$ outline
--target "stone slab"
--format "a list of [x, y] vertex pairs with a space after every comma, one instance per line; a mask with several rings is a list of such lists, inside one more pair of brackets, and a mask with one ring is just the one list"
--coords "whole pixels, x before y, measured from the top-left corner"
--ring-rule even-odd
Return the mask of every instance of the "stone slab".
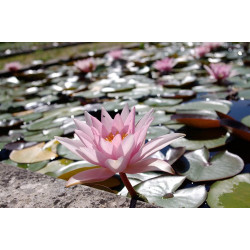
[[[0, 163], [0, 207], [3, 208], [128, 208], [131, 203], [131, 199], [82, 185], [73, 186], [69, 188], [65, 188], [65, 181], [41, 174], [32, 172], [28, 170]], [[136, 208], [151, 208], [155, 206], [140, 201], [136, 201]]]

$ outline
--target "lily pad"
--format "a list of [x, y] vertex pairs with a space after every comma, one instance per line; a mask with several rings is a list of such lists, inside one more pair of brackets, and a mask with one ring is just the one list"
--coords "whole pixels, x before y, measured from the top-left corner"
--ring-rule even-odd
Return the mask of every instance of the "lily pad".
[[244, 140], [250, 141], [250, 128], [246, 126], [240, 122], [233, 119], [222, 119], [220, 122], [221, 125], [226, 128], [232, 133], [237, 136], [243, 139]]
[[33, 135], [23, 137], [25, 141], [38, 142], [48, 141], [53, 139], [55, 135], [56, 136], [59, 136], [63, 134], [64, 133], [63, 129], [57, 128], [53, 128], [51, 129], [40, 131], [41, 132]]
[[246, 116], [240, 121], [243, 123], [243, 124], [249, 127], [250, 127], [250, 115]]
[[52, 173], [62, 168], [63, 167], [68, 165], [73, 162], [73, 161], [66, 159], [59, 159], [61, 160], [57, 160], [50, 162], [43, 168], [36, 172], [38, 172], [44, 174], [46, 174], [52, 172]]
[[211, 149], [219, 147], [224, 145], [227, 143], [227, 139], [230, 137], [230, 133], [226, 133], [224, 130], [215, 128], [207, 129], [192, 129], [188, 130], [184, 127], [177, 131], [178, 132], [185, 133], [186, 137], [178, 139], [172, 143], [171, 142], [171, 146], [175, 148], [180, 147], [186, 147], [186, 150], [194, 150], [199, 149], [205, 147], [209, 149]]
[[157, 137], [162, 136], [166, 134], [169, 134], [170, 132], [170, 131], [167, 127], [163, 126], [152, 126], [154, 127], [149, 127], [149, 130], [148, 128], [146, 139], [152, 139]]
[[179, 105], [177, 105], [172, 107], [168, 107], [168, 112], [175, 112], [178, 110], [188, 110], [192, 109], [201, 110], [201, 109], [206, 110], [218, 111], [222, 113], [227, 114], [230, 110], [231, 102], [227, 101], [218, 101], [212, 100], [214, 101], [199, 101], [191, 102]]
[[176, 114], [171, 116], [171, 120], [175, 120], [183, 124], [185, 124], [192, 127], [201, 128], [213, 128], [220, 127], [220, 122], [217, 116], [213, 111], [205, 110], [200, 110], [196, 111], [190, 110], [191, 111], [186, 110], [188, 111], [179, 112]]
[[250, 89], [245, 89], [243, 90], [238, 92], [239, 97], [242, 98], [247, 99], [245, 100], [250, 100]]
[[229, 179], [221, 181], [218, 181], [211, 185], [210, 191], [209, 191], [208, 195], [207, 202], [210, 207], [217, 208], [250, 208], [250, 174], [248, 173], [244, 173], [246, 174], [241, 174]]
[[155, 107], [170, 106], [176, 105], [182, 102], [184, 100], [180, 99], [173, 99], [157, 98], [151, 98], [147, 99], [144, 103], [144, 104]]
[[62, 167], [54, 172], [53, 176], [62, 179], [67, 180], [74, 175], [80, 172], [91, 169], [99, 167], [94, 165], [86, 161], [79, 161], [77, 162], [73, 162], [67, 165]]
[[166, 161], [171, 165], [179, 159], [185, 152], [186, 148], [184, 147], [180, 147], [176, 148], [171, 148], [167, 151], [166, 156]]
[[36, 145], [31, 147], [20, 150], [13, 150], [10, 155], [9, 158], [13, 161], [19, 163], [34, 163], [53, 159], [57, 157], [57, 154], [54, 153], [48, 150], [44, 150], [43, 147], [46, 144], [44, 143], [40, 143]]
[[64, 146], [61, 144], [59, 144], [57, 148], [57, 152], [59, 156], [69, 159], [74, 160], [81, 160], [83, 159], [73, 153]]
[[184, 181], [186, 177], [178, 176], [161, 176], [151, 179], [147, 180], [138, 184], [134, 187], [136, 191], [143, 195], [147, 198], [149, 202], [157, 205], [162, 207], [171, 208], [188, 208], [198, 207], [206, 200], [207, 194], [205, 187], [202, 185], [195, 187], [177, 190], [181, 185]]
[[244, 167], [244, 163], [242, 159], [237, 155], [231, 153], [227, 151], [223, 151], [218, 153], [210, 158], [209, 151], [205, 148], [191, 152], [187, 153], [177, 162], [175, 166], [175, 170], [181, 175], [185, 175], [188, 179], [194, 182], [204, 181], [208, 181], [222, 179], [231, 177], [241, 172]]

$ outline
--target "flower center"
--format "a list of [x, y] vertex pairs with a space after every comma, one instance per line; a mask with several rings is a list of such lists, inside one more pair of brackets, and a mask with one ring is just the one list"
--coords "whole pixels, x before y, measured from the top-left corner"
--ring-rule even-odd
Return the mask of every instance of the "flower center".
[[[107, 141], [112, 142], [114, 138], [117, 134], [119, 134], [118, 130], [114, 135], [112, 132], [104, 139]], [[122, 139], [122, 140], [129, 134], [124, 133], [121, 135]]]

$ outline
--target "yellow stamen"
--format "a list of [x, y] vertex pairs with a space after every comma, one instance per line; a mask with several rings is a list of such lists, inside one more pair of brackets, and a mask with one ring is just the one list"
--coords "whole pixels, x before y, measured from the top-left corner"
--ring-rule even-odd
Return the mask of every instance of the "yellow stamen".
[[[118, 133], [119, 135], [118, 130], [115, 135], [112, 133], [111, 133], [104, 139], [107, 141], [112, 142], [114, 138]], [[123, 140], [128, 134], [125, 133], [121, 135], [122, 139]]]

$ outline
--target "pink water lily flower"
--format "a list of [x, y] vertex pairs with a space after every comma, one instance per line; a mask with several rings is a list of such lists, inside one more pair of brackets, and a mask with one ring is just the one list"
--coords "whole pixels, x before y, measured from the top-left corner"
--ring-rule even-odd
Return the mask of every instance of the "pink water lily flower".
[[164, 58], [164, 59], [156, 61], [153, 66], [154, 66], [154, 68], [161, 72], [170, 72], [172, 69], [177, 63], [177, 61], [172, 58]]
[[204, 65], [204, 67], [207, 71], [212, 77], [213, 78], [219, 81], [221, 80], [225, 80], [225, 79], [233, 76], [237, 73], [233, 70], [232, 71], [232, 67], [233, 66], [222, 63], [219, 63], [215, 64], [210, 64], [210, 67]]
[[5, 65], [5, 70], [7, 70], [11, 72], [13, 72], [17, 71], [22, 68], [22, 64], [21, 66], [20, 62], [11, 62], [6, 64]]
[[69, 179], [66, 186], [103, 181], [118, 173], [122, 176], [125, 173], [133, 174], [150, 171], [163, 171], [171, 174], [175, 174], [173, 168], [165, 161], [154, 158], [150, 158], [150, 156], [168, 145], [178, 138], [183, 137], [185, 134], [175, 133], [164, 135], [150, 141], [145, 144], [145, 140], [148, 128], [153, 120], [153, 110], [150, 110], [135, 126], [135, 107], [130, 111], [127, 104], [119, 115], [117, 113], [113, 120], [106, 110], [102, 107], [101, 117], [101, 121], [90, 115], [89, 113], [85, 112], [86, 123], [75, 119], [76, 128], [75, 133], [79, 139], [75, 140], [61, 137], [54, 137], [63, 145], [80, 157], [93, 164], [99, 166], [99, 168], [92, 169], [81, 172], [75, 175]]
[[200, 47], [196, 47], [194, 50], [194, 56], [197, 58], [201, 58], [205, 56], [206, 54], [210, 52], [210, 48], [206, 46], [198, 46]]
[[114, 51], [110, 51], [108, 54], [108, 56], [112, 58], [113, 60], [117, 60], [122, 58], [123, 53], [122, 50], [112, 50]]
[[74, 65], [82, 72], [86, 73], [93, 72], [96, 68], [96, 63], [94, 59], [92, 58], [87, 58], [89, 59], [80, 60], [75, 62]]

